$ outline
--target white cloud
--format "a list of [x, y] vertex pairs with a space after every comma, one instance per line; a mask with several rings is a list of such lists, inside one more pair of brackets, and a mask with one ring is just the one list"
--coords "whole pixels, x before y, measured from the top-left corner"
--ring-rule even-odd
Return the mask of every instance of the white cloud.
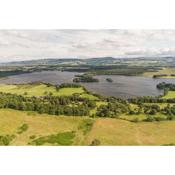
[[0, 61], [21, 60], [31, 59], [48, 58], [54, 58], [79, 57], [83, 58], [88, 57], [95, 57], [110, 56], [117, 57], [140, 56], [144, 56], [175, 55], [175, 30], [0, 30]]

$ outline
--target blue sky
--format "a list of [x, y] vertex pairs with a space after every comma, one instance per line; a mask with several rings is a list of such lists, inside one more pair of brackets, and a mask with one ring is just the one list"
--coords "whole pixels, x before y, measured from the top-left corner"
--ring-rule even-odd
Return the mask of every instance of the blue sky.
[[151, 56], [175, 56], [175, 30], [0, 30], [0, 62], [23, 60], [37, 59], [46, 58], [67, 58], [69, 57], [74, 58], [74, 57], [78, 58], [101, 57], [105, 56], [120, 57]]

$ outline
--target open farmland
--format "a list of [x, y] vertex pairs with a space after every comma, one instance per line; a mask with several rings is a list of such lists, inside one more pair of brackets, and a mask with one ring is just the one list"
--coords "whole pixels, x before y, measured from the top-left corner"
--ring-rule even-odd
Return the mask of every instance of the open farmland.
[[175, 122], [173, 121], [157, 122], [144, 122], [134, 123], [122, 120], [114, 119], [97, 119], [94, 125], [87, 138], [87, 142], [85, 143], [90, 143], [91, 141], [95, 139], [99, 139], [102, 145], [159, 145], [174, 144], [175, 142], [175, 138], [173, 133], [175, 133]]
[[[75, 132], [75, 136], [73, 140], [73, 145], [81, 145], [81, 137], [83, 137], [83, 131], [78, 127], [80, 126], [82, 121], [85, 120], [86, 122], [86, 118], [76, 117], [53, 116], [49, 115], [42, 114], [42, 115], [36, 113], [30, 112], [23, 112], [15, 110], [5, 109], [1, 109], [0, 112], [0, 135], [2, 136], [11, 135], [15, 135], [15, 137], [10, 143], [10, 145], [27, 145], [33, 140], [44, 136], [48, 136], [52, 134], [56, 134], [70, 132]], [[18, 132], [19, 126], [20, 128], [23, 124], [27, 124], [28, 128], [27, 130], [20, 134]], [[44, 145], [49, 145], [49, 143], [45, 143]]]
[[[92, 119], [85, 117], [77, 117], [51, 116], [49, 115], [26, 112], [16, 111], [18, 110], [0, 109], [0, 136], [14, 135], [9, 144], [10, 145], [72, 145], [90, 145], [94, 140], [98, 140], [98, 145], [158, 145], [175, 144], [175, 121], [149, 122], [143, 122], [135, 123], [119, 119], [102, 118]], [[28, 128], [22, 131], [24, 132], [19, 132], [19, 129], [25, 124]]]
[[175, 98], [175, 91], [168, 91], [168, 93], [164, 96], [162, 97], [166, 99], [172, 98]]
[[28, 97], [37, 96], [35, 97], [45, 96], [50, 94], [54, 96], [69, 96], [77, 93], [78, 94], [83, 94], [81, 95], [85, 98], [96, 99], [98, 98], [94, 96], [86, 93], [82, 87], [70, 88], [72, 87], [61, 88], [57, 90], [55, 86], [48, 86], [47, 84], [39, 83], [37, 84], [25, 84], [15, 85], [1, 84], [0, 87], [0, 92], [7, 93], [15, 94], [19, 95], [23, 95]]
[[160, 78], [175, 78], [175, 76], [170, 76], [171, 74], [175, 74], [175, 68], [165, 68], [161, 69], [155, 72], [154, 71], [152, 72], [147, 72], [143, 73], [143, 76], [148, 77], [154, 77], [152, 76], [156, 75], [166, 74], [168, 76], [163, 76]]

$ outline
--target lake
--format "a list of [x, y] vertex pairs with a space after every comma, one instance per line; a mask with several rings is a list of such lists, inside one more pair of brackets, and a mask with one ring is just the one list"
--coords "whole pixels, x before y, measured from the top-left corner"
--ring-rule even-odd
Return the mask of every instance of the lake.
[[[154, 79], [149, 77], [133, 76], [126, 76], [108, 75], [110, 76], [104, 75], [95, 76], [101, 81], [97, 83], [80, 83], [84, 86], [90, 91], [106, 96], [112, 96], [126, 98], [130, 97], [143, 96], [156, 96], [162, 94], [162, 91], [158, 90], [156, 87], [157, 84], [161, 82], [174, 83], [175, 83], [175, 78], [167, 79]], [[71, 72], [49, 71], [43, 71], [41, 72], [36, 72], [17, 75], [11, 76], [5, 79], [0, 79], [0, 83], [3, 84], [18, 84], [36, 82], [43, 82], [55, 84], [67, 83], [71, 83], [75, 75], [79, 74], [80, 73]], [[106, 81], [106, 78], [110, 78], [114, 81], [111, 83]]]

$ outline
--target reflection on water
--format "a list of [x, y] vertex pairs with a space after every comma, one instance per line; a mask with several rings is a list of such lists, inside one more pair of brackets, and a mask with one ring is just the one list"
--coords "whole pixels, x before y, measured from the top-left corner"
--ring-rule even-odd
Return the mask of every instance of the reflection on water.
[[[157, 90], [156, 85], [159, 83], [165, 81], [163, 82], [175, 83], [175, 79], [154, 79], [149, 77], [129, 76], [111, 76], [102, 75], [98, 76], [95, 76], [101, 81], [97, 83], [82, 83], [83, 87], [84, 86], [90, 91], [107, 96], [113, 96], [127, 98], [125, 97], [146, 96], [154, 96], [159, 95], [163, 92], [159, 90]], [[12, 76], [10, 76], [6, 79], [2, 79], [1, 78], [0, 83], [17, 84], [34, 82], [38, 82], [38, 81], [50, 83], [55, 84], [67, 83], [71, 83], [75, 75], [79, 73], [68, 72], [52, 71], [43, 71], [41, 72], [37, 72], [31, 73]], [[106, 81], [106, 78], [112, 78], [113, 82], [111, 83]]]

